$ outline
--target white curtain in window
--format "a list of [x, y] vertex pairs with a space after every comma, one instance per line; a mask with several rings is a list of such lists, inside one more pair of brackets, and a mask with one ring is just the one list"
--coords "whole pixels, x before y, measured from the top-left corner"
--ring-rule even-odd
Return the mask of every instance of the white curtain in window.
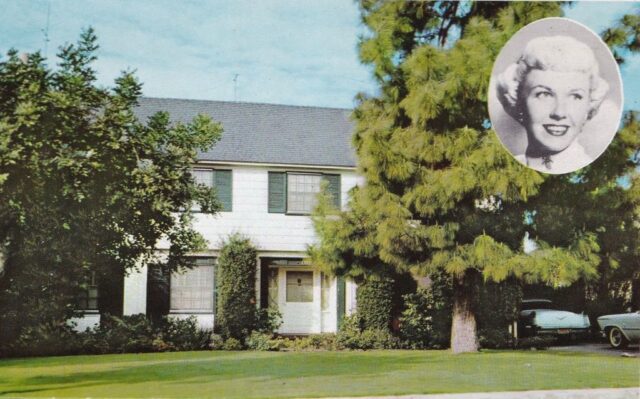
[[214, 266], [197, 266], [182, 273], [174, 273], [171, 278], [171, 294], [170, 296], [171, 310], [178, 311], [190, 311], [213, 312], [214, 278]]
[[302, 213], [307, 214], [311, 212], [317, 203], [317, 195], [320, 191], [321, 183], [321, 175], [305, 174], [288, 174], [287, 189], [287, 211], [290, 213]]

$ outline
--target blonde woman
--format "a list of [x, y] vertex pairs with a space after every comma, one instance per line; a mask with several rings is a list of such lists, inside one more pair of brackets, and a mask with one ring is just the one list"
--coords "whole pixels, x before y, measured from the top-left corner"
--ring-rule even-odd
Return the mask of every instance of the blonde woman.
[[554, 174], [565, 173], [584, 167], [593, 161], [577, 139], [582, 132], [584, 127], [597, 113], [609, 90], [609, 85], [600, 75], [598, 62], [591, 48], [585, 44], [569, 36], [544, 36], [530, 40], [518, 61], [507, 67], [497, 80], [497, 96], [505, 111], [525, 128], [527, 139], [525, 154], [514, 154], [517, 160], [533, 169]]

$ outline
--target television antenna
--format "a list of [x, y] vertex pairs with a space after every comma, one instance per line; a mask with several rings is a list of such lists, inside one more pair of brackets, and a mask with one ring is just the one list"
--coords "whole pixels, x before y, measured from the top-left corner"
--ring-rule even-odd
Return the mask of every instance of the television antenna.
[[42, 34], [43, 32], [44, 50], [44, 57], [47, 58], [48, 54], [48, 44], [50, 40], [49, 36], [50, 16], [50, 12], [51, 4], [48, 0], [47, 5], [47, 13], [46, 24], [45, 28], [41, 29]]
[[239, 75], [240, 74], [236, 74], [238, 73], [234, 74], [233, 82], [234, 88], [233, 86], [234, 96], [234, 101], [238, 102], [237, 101], [237, 83]]

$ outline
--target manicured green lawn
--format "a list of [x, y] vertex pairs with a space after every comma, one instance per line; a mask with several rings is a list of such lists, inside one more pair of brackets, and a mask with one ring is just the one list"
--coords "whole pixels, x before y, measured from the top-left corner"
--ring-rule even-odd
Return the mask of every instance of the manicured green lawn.
[[195, 352], [62, 357], [0, 360], [0, 396], [19, 397], [47, 396], [66, 397], [200, 397], [233, 398], [352, 396], [366, 395], [393, 395], [419, 393], [465, 392], [544, 389], [561, 389], [607, 387], [633, 387], [639, 384], [640, 360], [579, 353], [498, 351], [464, 355], [453, 355], [446, 351], [372, 351], [358, 352], [273, 353], [269, 352]]

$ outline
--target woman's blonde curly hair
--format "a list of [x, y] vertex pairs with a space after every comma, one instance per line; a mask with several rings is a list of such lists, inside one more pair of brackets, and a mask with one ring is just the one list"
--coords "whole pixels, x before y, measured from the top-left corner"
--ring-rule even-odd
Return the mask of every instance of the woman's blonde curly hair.
[[590, 107], [588, 119], [592, 118], [597, 112], [609, 89], [609, 85], [599, 74], [599, 66], [592, 49], [585, 44], [569, 36], [546, 36], [533, 39], [527, 44], [522, 55], [517, 62], [510, 65], [497, 79], [497, 91], [499, 100], [508, 114], [523, 124], [524, 108], [524, 98], [521, 98], [522, 84], [530, 70], [534, 69], [561, 72], [582, 72], [590, 74]]

